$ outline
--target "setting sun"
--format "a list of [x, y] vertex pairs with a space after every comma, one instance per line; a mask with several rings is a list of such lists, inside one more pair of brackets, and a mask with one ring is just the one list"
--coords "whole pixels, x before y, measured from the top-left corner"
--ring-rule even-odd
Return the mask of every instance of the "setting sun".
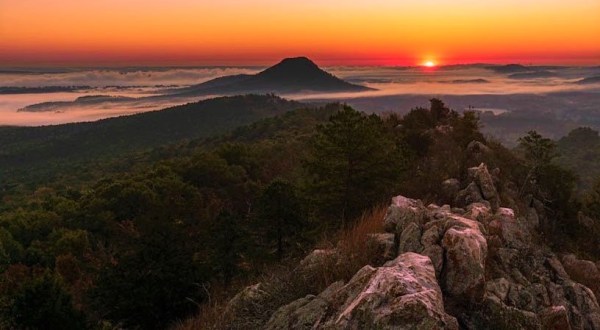
[[423, 66], [430, 68], [437, 66], [435, 65], [437, 64], [433, 61], [425, 61], [423, 64]]

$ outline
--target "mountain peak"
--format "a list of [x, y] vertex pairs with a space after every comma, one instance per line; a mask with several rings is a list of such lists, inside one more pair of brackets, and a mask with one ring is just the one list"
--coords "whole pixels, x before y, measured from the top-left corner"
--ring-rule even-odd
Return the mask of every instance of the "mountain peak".
[[370, 90], [370, 88], [349, 83], [323, 70], [316, 64], [307, 57], [302, 56], [298, 57], [286, 58], [273, 66], [253, 75], [242, 75], [218, 78], [208, 82], [185, 89], [183, 92], [187, 94], [227, 94], [225, 95], [248, 93], [295, 93], [311, 91], [314, 92], [354, 92]]
[[273, 67], [282, 66], [288, 66], [307, 67], [318, 68], [318, 66], [311, 60], [307, 57], [302, 56], [300, 57], [296, 57], [286, 58], [281, 61]]

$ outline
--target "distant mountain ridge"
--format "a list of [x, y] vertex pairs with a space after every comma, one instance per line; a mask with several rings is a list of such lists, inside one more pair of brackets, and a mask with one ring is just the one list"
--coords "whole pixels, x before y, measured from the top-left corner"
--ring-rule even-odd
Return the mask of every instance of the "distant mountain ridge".
[[180, 89], [171, 90], [172, 95], [192, 96], [197, 95], [255, 93], [268, 93], [285, 94], [305, 92], [354, 92], [372, 90], [371, 88], [347, 82], [319, 68], [316, 64], [306, 57], [297, 57], [295, 58], [287, 58], [275, 65], [253, 75], [238, 75], [221, 77], [196, 85]]
[[15, 171], [39, 171], [44, 168], [66, 168], [81, 161], [112, 158], [130, 152], [146, 151], [159, 146], [177, 142], [185, 139], [190, 140], [205, 138], [221, 134], [240, 126], [265, 118], [280, 115], [295, 109], [306, 107], [303, 103], [288, 100], [271, 95], [246, 95], [215, 98], [173, 107], [158, 111], [152, 111], [134, 115], [110, 118], [92, 122], [76, 123], [37, 127], [0, 127], [0, 185], [3, 178], [12, 177], [19, 178]]

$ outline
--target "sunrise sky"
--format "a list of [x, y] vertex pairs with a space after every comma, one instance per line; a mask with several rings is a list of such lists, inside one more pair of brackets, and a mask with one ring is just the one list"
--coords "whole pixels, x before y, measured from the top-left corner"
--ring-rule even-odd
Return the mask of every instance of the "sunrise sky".
[[600, 0], [279, 0], [218, 0], [0, 0], [0, 66], [92, 65], [267, 65], [283, 57], [306, 55], [325, 65], [414, 65], [432, 61], [442, 64], [481, 62], [507, 63], [512, 62], [550, 64], [600, 65]]

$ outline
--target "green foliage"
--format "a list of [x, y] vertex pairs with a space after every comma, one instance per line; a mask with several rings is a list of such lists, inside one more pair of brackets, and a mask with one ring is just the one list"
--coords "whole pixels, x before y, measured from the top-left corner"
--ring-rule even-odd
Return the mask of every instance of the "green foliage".
[[127, 327], [141, 327], [145, 329], [163, 329], [171, 320], [189, 315], [196, 309], [196, 301], [200, 301], [201, 293], [198, 284], [202, 279], [196, 266], [192, 263], [193, 255], [193, 244], [187, 239], [182, 227], [164, 218], [138, 219], [138, 229], [130, 238], [132, 242], [122, 255], [117, 256], [116, 265], [107, 265], [100, 271], [96, 287], [92, 293], [93, 301], [104, 317]]
[[591, 129], [586, 127], [581, 127], [571, 131], [568, 135], [560, 139], [557, 144], [560, 155], [557, 160], [557, 163], [577, 173], [579, 177], [578, 187], [580, 193], [585, 190], [591, 189], [594, 184], [596, 179], [600, 176], [600, 166], [597, 165], [600, 161], [600, 137], [597, 131]]
[[600, 222], [600, 176], [596, 181], [594, 185], [586, 194], [583, 199], [583, 209], [585, 213], [589, 216], [593, 218], [598, 222]]
[[[197, 311], [197, 304], [207, 303], [206, 288], [220, 281], [227, 287], [248, 276], [259, 274], [270, 263], [297, 257], [315, 241], [396, 193], [435, 201], [442, 180], [463, 177], [470, 160], [464, 148], [474, 139], [488, 144], [496, 155], [489, 163], [502, 168], [502, 175], [524, 186], [523, 195], [530, 194], [543, 201], [552, 221], [547, 227], [571, 240], [583, 236], [574, 216], [579, 209], [571, 194], [574, 176], [548, 159], [553, 159], [552, 142], [534, 133], [522, 139], [529, 160], [521, 160], [511, 151], [494, 142], [485, 141], [479, 130], [479, 118], [474, 112], [456, 113], [434, 98], [429, 109], [415, 109], [403, 117], [366, 115], [341, 104], [297, 110], [240, 127], [226, 135], [165, 145], [148, 152], [129, 154], [124, 150], [138, 151], [182, 136], [193, 137], [221, 132], [231, 125], [274, 114], [296, 104], [273, 97], [244, 96], [185, 106], [169, 110], [189, 122], [220, 110], [215, 121], [186, 123], [180, 132], [172, 132], [173, 125], [162, 116], [132, 120], [169, 126], [169, 131], [139, 133], [128, 124], [116, 129], [113, 122], [32, 131], [30, 138], [12, 145], [0, 156], [28, 154], [24, 160], [46, 162], [51, 151], [64, 146], [67, 154], [84, 148], [77, 141], [87, 141], [89, 147], [119, 139], [114, 154], [124, 153], [122, 158], [114, 161], [105, 148], [85, 150], [82, 158], [103, 160], [88, 166], [68, 154], [66, 160], [74, 162], [57, 170], [53, 160], [46, 163], [48, 172], [61, 175], [43, 185], [34, 184], [38, 179], [9, 177], [17, 186], [3, 186], [0, 212], [0, 305], [7, 316], [16, 316], [6, 310], [18, 296], [21, 310], [43, 310], [45, 315], [79, 321], [74, 305], [96, 324], [109, 323], [130, 328], [162, 328]], [[597, 216], [598, 192], [590, 192], [582, 210], [591, 217]], [[585, 144], [590, 131], [574, 132], [569, 148]], [[61, 144], [52, 139], [46, 147], [37, 145], [42, 132], [56, 132]], [[30, 299], [32, 291], [50, 297], [43, 302]], [[0, 161], [0, 172], [12, 173], [11, 167]], [[42, 273], [55, 274], [42, 285]], [[207, 114], [187, 115], [201, 107]], [[249, 109], [248, 117], [230, 119]], [[212, 124], [211, 130], [189, 132]], [[136, 138], [131, 141], [123, 138], [123, 131]]]
[[386, 121], [391, 122], [388, 126], [395, 127], [393, 131], [399, 144], [405, 146], [409, 157], [407, 175], [402, 182], [402, 192], [406, 195], [433, 201], [437, 200], [441, 182], [450, 178], [460, 178], [466, 175], [465, 170], [468, 166], [468, 156], [465, 151], [468, 144], [472, 141], [486, 142], [479, 129], [479, 118], [475, 112], [465, 112], [462, 116], [450, 109], [440, 99], [431, 99], [430, 109], [418, 108], [412, 110], [401, 119], [391, 117]]
[[228, 286], [236, 273], [240, 270], [239, 264], [241, 259], [241, 254], [244, 247], [241, 217], [224, 209], [214, 221], [210, 228], [210, 232], [213, 239], [210, 247], [212, 250], [211, 263], [215, 272], [220, 275], [225, 286]]
[[73, 329], [82, 329], [86, 328], [84, 318], [80, 312], [74, 309], [70, 296], [63, 288], [58, 279], [48, 273], [47, 274], [23, 284], [21, 289], [12, 299], [12, 306], [6, 316], [10, 321], [11, 327], [19, 329], [58, 329], [62, 330]]
[[263, 192], [258, 202], [257, 209], [258, 209], [257, 222], [270, 246], [275, 246], [277, 257], [280, 261], [283, 258], [287, 244], [290, 245], [290, 240], [294, 237], [298, 235], [305, 224], [303, 222], [303, 213], [299, 197], [295, 187], [286, 181], [280, 180], [274, 180]]
[[392, 136], [386, 129], [380, 117], [373, 115], [368, 116], [346, 106], [330, 118], [327, 124], [318, 126], [316, 133], [310, 143], [311, 154], [306, 162], [306, 169], [311, 177], [309, 186], [314, 202], [318, 204], [320, 212], [340, 221], [343, 227], [347, 220], [354, 218], [373, 204], [388, 198], [392, 191], [397, 187], [399, 178], [402, 173], [402, 153], [395, 143]]
[[558, 156], [556, 148], [556, 143], [549, 138], [545, 138], [535, 131], [529, 131], [527, 135], [518, 139], [519, 145], [523, 152], [525, 159], [529, 162], [531, 167], [539, 167], [549, 163], [556, 157]]

